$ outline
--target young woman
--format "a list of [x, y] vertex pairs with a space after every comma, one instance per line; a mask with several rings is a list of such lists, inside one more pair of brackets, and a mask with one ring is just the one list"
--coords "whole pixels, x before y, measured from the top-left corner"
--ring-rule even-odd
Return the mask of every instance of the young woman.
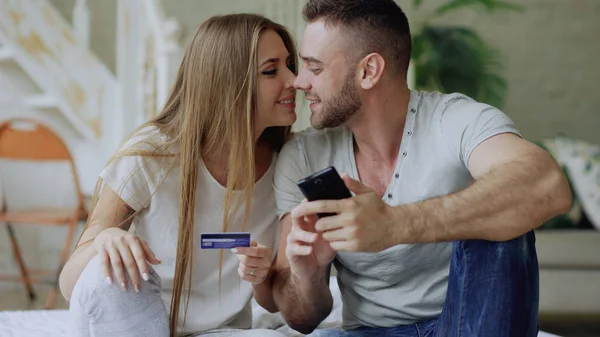
[[[259, 302], [269, 301], [268, 276], [278, 240], [278, 222], [272, 183], [276, 153], [280, 150], [296, 118], [294, 81], [297, 62], [294, 41], [285, 28], [257, 15], [237, 14], [210, 18], [200, 26], [185, 53], [171, 95], [159, 116], [138, 129], [124, 144], [100, 175], [93, 211], [76, 249], [60, 275], [61, 291], [69, 303], [77, 336], [172, 336], [210, 334], [269, 336], [279, 334], [273, 331], [248, 330], [252, 324], [251, 299], [254, 294]], [[251, 247], [231, 251], [200, 249], [200, 233], [222, 231], [249, 231], [253, 240]]]

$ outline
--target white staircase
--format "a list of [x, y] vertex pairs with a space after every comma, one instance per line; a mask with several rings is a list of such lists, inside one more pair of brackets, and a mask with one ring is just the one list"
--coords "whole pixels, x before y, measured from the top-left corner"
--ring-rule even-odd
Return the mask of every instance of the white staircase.
[[[125, 136], [141, 123], [156, 114], [166, 98], [180, 60], [181, 50], [178, 40], [179, 24], [164, 17], [160, 0], [118, 0], [115, 14], [117, 27], [114, 41], [117, 61], [117, 70], [113, 74], [89, 48], [89, 23], [93, 14], [88, 9], [86, 0], [74, 0], [72, 24], [59, 13], [49, 0], [0, 0], [0, 121], [13, 117], [29, 117], [43, 122], [56, 131], [65, 141], [75, 161], [83, 193], [90, 197], [94, 189], [99, 173]], [[24, 257], [29, 268], [37, 269], [56, 264], [65, 233], [45, 228], [22, 226], [16, 230], [22, 247], [27, 247]], [[65, 188], [50, 168], [45, 167], [44, 178], [38, 177], [40, 171], [32, 165], [17, 172], [18, 178], [35, 177], [44, 181], [44, 189], [60, 191]], [[11, 256], [8, 240], [4, 234], [4, 228], [0, 228], [0, 273], [16, 273], [17, 269]], [[35, 203], [43, 199], [43, 193], [20, 198], [23, 203]], [[1, 281], [0, 288], [11, 285]]]
[[100, 170], [123, 138], [141, 123], [156, 113], [166, 98], [179, 61], [181, 49], [177, 40], [179, 27], [176, 21], [165, 19], [160, 0], [118, 0], [117, 5], [117, 34], [115, 38], [117, 62], [116, 74], [112, 73], [89, 48], [89, 26], [90, 14], [86, 0], [75, 0], [72, 24], [68, 22], [48, 0], [0, 0], [0, 120], [12, 117], [32, 117], [45, 122], [53, 128], [65, 139], [73, 154], [80, 174], [84, 193], [91, 193]]
[[58, 101], [53, 95], [40, 89], [39, 85], [30, 77], [20, 65], [15, 56], [14, 48], [5, 44], [0, 44], [0, 118], [15, 117], [39, 117], [59, 130], [68, 130], [67, 133], [76, 134], [76, 127], [69, 121], [65, 115], [61, 113]]
[[107, 112], [115, 110], [117, 83], [115, 77], [95, 56], [86, 46], [76, 40], [71, 26], [47, 0], [1, 0], [0, 5], [0, 41], [3, 45], [3, 54], [8, 59], [13, 59], [40, 89], [42, 93], [33, 97], [27, 97], [23, 103], [24, 107], [41, 108], [56, 108], [80, 136], [88, 140], [100, 140], [102, 135], [103, 119]]

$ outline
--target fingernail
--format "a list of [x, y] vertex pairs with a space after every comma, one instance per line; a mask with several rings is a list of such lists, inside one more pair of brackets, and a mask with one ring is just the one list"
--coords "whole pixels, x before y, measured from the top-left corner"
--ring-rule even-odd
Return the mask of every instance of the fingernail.
[[134, 287], [135, 292], [138, 293], [139, 293], [140, 288], [139, 285], [135, 284]]
[[233, 254], [234, 252], [234, 254], [238, 252], [239, 251], [235, 248], [232, 248], [231, 250]]
[[120, 284], [122, 289], [125, 290], [126, 290], [126, 287], [124, 282], [120, 282], [122, 283]]
[[148, 281], [149, 279], [149, 275], [146, 273], [144, 273], [143, 272], [142, 277], [144, 281]]
[[105, 279], [107, 284], [110, 285], [112, 285], [112, 281], [111, 277], [106, 277], [106, 279]]

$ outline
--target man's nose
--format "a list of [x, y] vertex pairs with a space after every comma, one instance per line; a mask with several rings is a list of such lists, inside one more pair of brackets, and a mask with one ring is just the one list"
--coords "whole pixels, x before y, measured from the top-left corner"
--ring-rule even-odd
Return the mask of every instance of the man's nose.
[[294, 83], [296, 79], [296, 76], [293, 71], [292, 71], [288, 69], [285, 84], [286, 84], [286, 88], [293, 88], [295, 89]]
[[297, 90], [309, 91], [311, 88], [310, 82], [308, 80], [308, 76], [306, 75], [306, 71], [303, 69], [301, 69], [298, 74], [293, 83], [294, 88], [299, 89]]

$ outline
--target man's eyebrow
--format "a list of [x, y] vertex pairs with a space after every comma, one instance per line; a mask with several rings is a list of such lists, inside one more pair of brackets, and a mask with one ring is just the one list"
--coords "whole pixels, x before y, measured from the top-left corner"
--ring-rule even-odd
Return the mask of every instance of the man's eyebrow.
[[305, 62], [310, 63], [322, 64], [323, 62], [320, 60], [313, 57], [307, 56], [305, 56], [299, 55], [301, 59]]

